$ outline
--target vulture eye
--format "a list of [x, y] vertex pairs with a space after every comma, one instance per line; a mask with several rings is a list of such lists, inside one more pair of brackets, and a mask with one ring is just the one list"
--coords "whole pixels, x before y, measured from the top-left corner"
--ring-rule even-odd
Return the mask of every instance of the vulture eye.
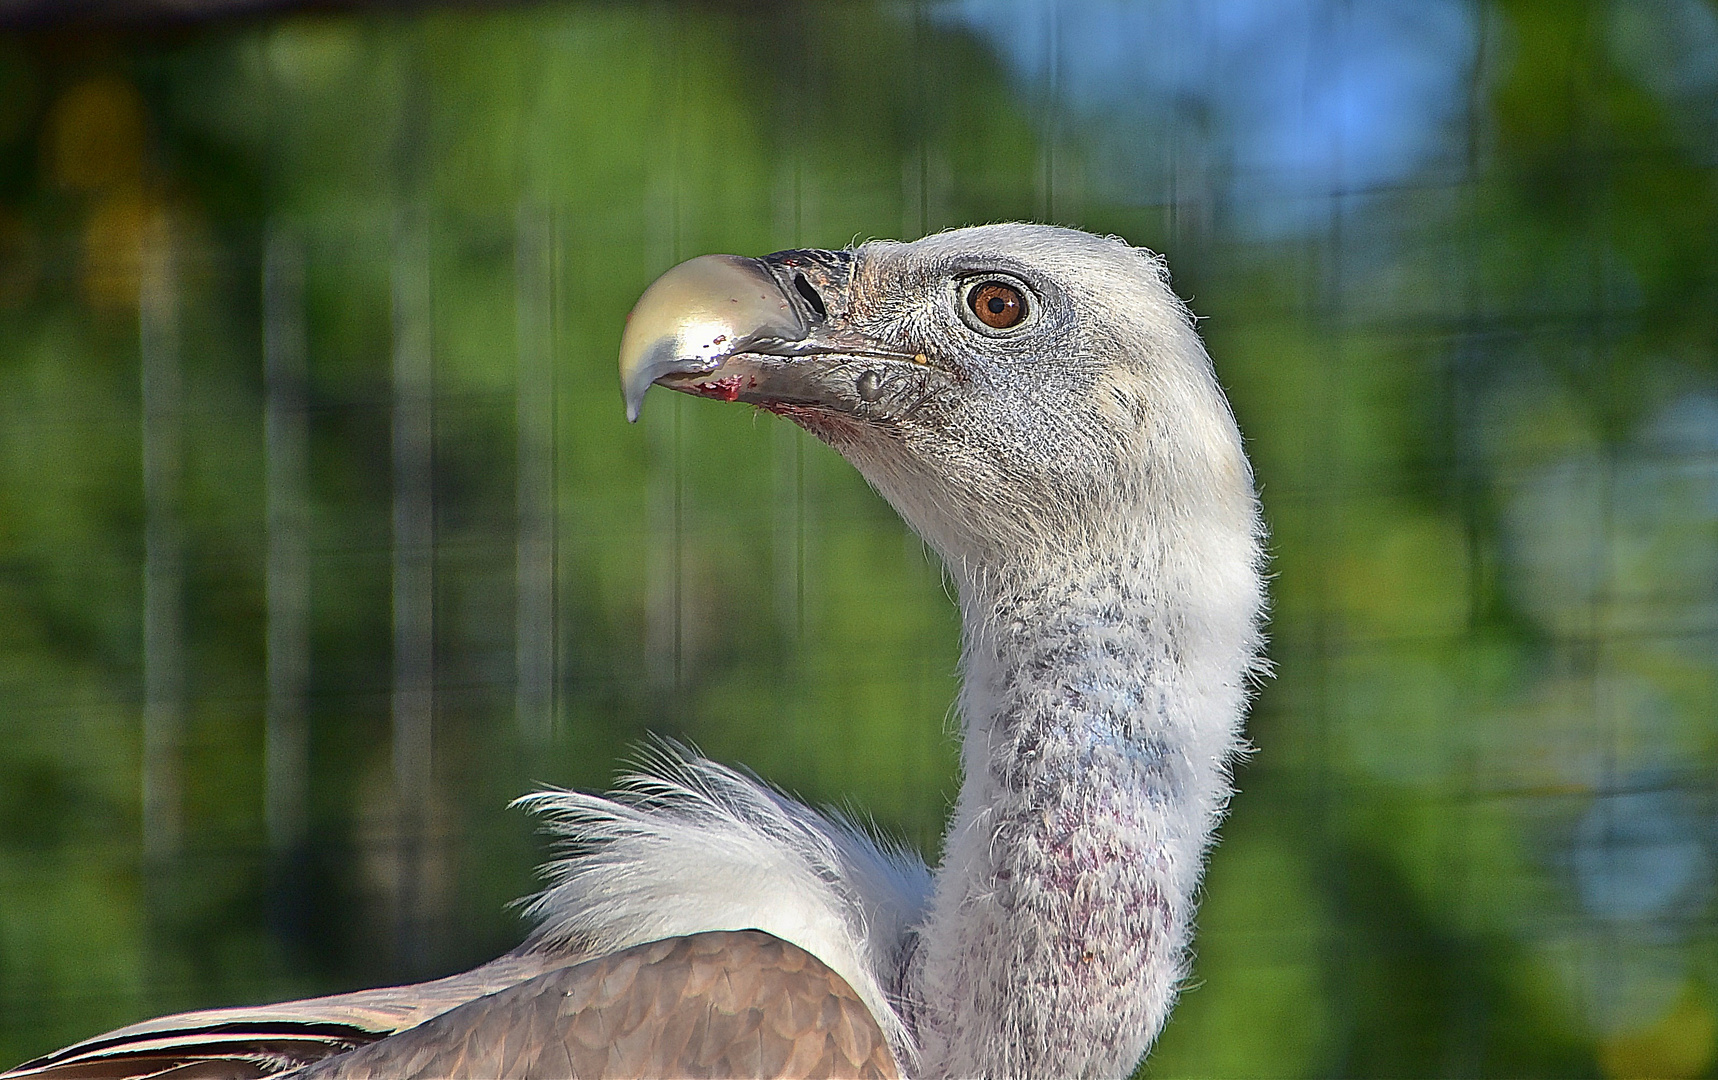
[[994, 329], [1009, 329], [1020, 323], [1026, 314], [1025, 299], [1020, 290], [1009, 284], [993, 280], [979, 283], [970, 290], [967, 297], [968, 306], [976, 317], [984, 324]]

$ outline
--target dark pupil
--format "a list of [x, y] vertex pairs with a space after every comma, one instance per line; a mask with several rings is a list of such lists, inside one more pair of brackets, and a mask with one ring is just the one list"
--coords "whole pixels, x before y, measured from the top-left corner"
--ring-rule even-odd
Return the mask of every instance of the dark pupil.
[[1003, 313], [1009, 305], [1007, 301], [1000, 296], [993, 295], [987, 302], [987, 306], [990, 312], [994, 315], [999, 315]]

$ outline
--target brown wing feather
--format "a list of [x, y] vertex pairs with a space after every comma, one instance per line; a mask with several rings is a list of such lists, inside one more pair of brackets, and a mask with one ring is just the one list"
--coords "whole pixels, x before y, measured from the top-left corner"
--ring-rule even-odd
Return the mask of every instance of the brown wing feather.
[[0, 1075], [0, 1080], [244, 1080], [274, 1075], [346, 1051], [416, 1025], [455, 1006], [522, 981], [576, 959], [517, 952], [467, 972], [432, 982], [256, 1006], [204, 1010], [155, 1018], [112, 1031], [36, 1059]]
[[412, 1080], [417, 1078], [634, 1080], [647, 1077], [899, 1077], [881, 1028], [843, 978], [801, 948], [760, 931], [705, 932], [648, 943], [542, 975], [451, 1010], [409, 1030], [294, 1072], [295, 1080]]

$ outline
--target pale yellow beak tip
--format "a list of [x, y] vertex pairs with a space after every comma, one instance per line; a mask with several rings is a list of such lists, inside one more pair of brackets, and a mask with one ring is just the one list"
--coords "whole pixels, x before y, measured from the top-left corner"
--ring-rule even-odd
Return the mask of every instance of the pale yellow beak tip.
[[628, 316], [619, 352], [619, 369], [628, 420], [636, 422], [648, 387], [665, 376], [715, 370], [724, 359], [764, 339], [798, 339], [806, 332], [802, 319], [761, 260], [716, 253], [697, 257], [669, 269], [645, 290]]

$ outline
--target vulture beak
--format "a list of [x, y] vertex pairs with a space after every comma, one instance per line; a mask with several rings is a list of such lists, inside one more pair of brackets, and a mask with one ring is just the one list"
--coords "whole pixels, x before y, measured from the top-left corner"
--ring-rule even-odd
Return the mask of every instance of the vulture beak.
[[669, 269], [645, 290], [629, 315], [620, 347], [619, 367], [628, 420], [636, 421], [646, 392], [653, 383], [700, 396], [755, 404], [766, 408], [823, 407], [858, 413], [881, 401], [886, 378], [879, 365], [926, 362], [922, 355], [902, 351], [845, 327], [853, 254], [845, 251], [795, 250], [758, 258], [718, 254], [700, 256]]

